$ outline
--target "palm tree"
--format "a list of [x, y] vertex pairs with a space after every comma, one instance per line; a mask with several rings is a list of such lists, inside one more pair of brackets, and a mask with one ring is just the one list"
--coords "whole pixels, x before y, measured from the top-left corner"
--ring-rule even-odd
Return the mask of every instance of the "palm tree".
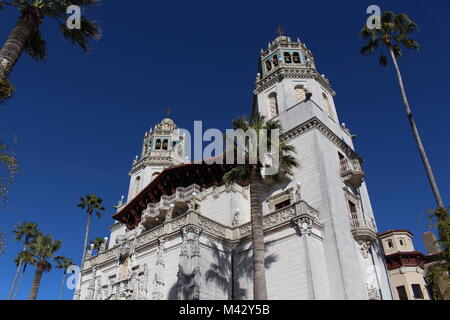
[[61, 246], [61, 241], [53, 239], [51, 235], [47, 234], [48, 235], [39, 234], [36, 238], [34, 242], [29, 245], [30, 250], [33, 254], [36, 262], [36, 270], [32, 285], [31, 292], [30, 290], [29, 300], [35, 300], [37, 296], [40, 284], [41, 279], [43, 272], [49, 272], [52, 267], [50, 260], [54, 259], [54, 254]]
[[[26, 251], [29, 245], [36, 237], [40, 233], [37, 227], [37, 223], [24, 222], [20, 225], [16, 225], [16, 229], [12, 231], [15, 235], [14, 240], [19, 242], [23, 240], [23, 247], [22, 251]], [[8, 297], [8, 299], [11, 299], [16, 283], [18, 275], [20, 271], [21, 266], [23, 262], [20, 258], [21, 256], [19, 252], [19, 260], [17, 265], [17, 269], [12, 286], [11, 287]], [[25, 273], [26, 263], [25, 263], [23, 271]]]
[[[105, 241], [104, 239], [100, 237], [96, 237], [94, 240], [90, 240], [90, 244], [93, 245], [92, 248], [92, 250], [96, 250], [97, 254], [100, 251], [101, 247]], [[91, 247], [90, 245], [89, 248]]]
[[89, 194], [85, 196], [85, 198], [81, 197], [80, 202], [77, 206], [83, 209], [85, 209], [88, 216], [85, 235], [82, 258], [80, 266], [82, 267], [84, 261], [88, 239], [90, 227], [92, 213], [96, 212], [95, 213], [98, 218], [101, 218], [101, 211], [103, 211], [106, 209], [101, 205], [103, 200], [94, 194]]
[[62, 300], [63, 294], [63, 289], [67, 273], [67, 269], [72, 265], [74, 265], [73, 261], [69, 258], [62, 256], [58, 256], [54, 259], [57, 263], [56, 269], [63, 269], [63, 278], [61, 284], [60, 290], [59, 299]]
[[[229, 184], [240, 181], [248, 181], [250, 185], [251, 223], [252, 231], [253, 253], [253, 265], [254, 269], [253, 276], [253, 296], [255, 300], [267, 300], [267, 292], [264, 261], [265, 261], [265, 247], [263, 229], [263, 215], [262, 211], [263, 193], [263, 177], [261, 170], [265, 165], [258, 160], [255, 164], [246, 163], [237, 165], [225, 174], [223, 178], [225, 183]], [[237, 148], [244, 149], [246, 161], [250, 158], [250, 150], [257, 150], [259, 143], [259, 132], [266, 129], [269, 137], [271, 130], [282, 129], [279, 121], [270, 120], [266, 121], [264, 117], [257, 113], [254, 113], [249, 121], [244, 117], [233, 120], [233, 125], [234, 129], [241, 129], [245, 131], [254, 129], [257, 134], [256, 146], [252, 146], [250, 141], [244, 146], [239, 146], [235, 145], [235, 153]], [[272, 176], [272, 181], [278, 181], [284, 176], [292, 173], [292, 169], [298, 166], [297, 159], [289, 153], [295, 153], [295, 147], [281, 143], [279, 145], [280, 154], [279, 159], [279, 169], [278, 173]], [[268, 138], [268, 149], [273, 144]]]
[[15, 290], [13, 298], [15, 300], [21, 287], [22, 282], [24, 274], [26, 270], [27, 265], [35, 265], [36, 261], [33, 254], [28, 247], [27, 249], [20, 252], [19, 252], [18, 256], [14, 259], [14, 263], [18, 266], [21, 263], [23, 263], [22, 271], [20, 275], [19, 281]]
[[[361, 37], [367, 41], [366, 45], [361, 50], [361, 54], [366, 55], [372, 54], [380, 47], [385, 46], [392, 60], [397, 76], [400, 87], [401, 95], [408, 120], [417, 144], [436, 202], [439, 208], [444, 208], [444, 206], [437, 184], [421, 139], [406, 95], [402, 77], [397, 60], [403, 56], [403, 48], [408, 49], [418, 50], [420, 47], [419, 43], [411, 38], [410, 35], [418, 29], [417, 25], [405, 14], [399, 14], [397, 15], [390, 11], [387, 11], [382, 14], [381, 21], [381, 28], [377, 29], [369, 29], [367, 25], [363, 27], [360, 33]], [[380, 64], [385, 67], [389, 61], [383, 53], [380, 56]]]
[[66, 13], [67, 8], [71, 5], [76, 5], [83, 9], [88, 9], [100, 2], [100, 0], [26, 0], [12, 0], [8, 1], [0, 1], [0, 6], [5, 6], [17, 9], [20, 15], [17, 23], [0, 51], [0, 80], [6, 80], [23, 52], [24, 52], [39, 62], [47, 56], [46, 44], [41, 32], [41, 27], [45, 17], [50, 18], [56, 22], [62, 34], [65, 38], [73, 43], [77, 44], [85, 51], [89, 51], [89, 42], [93, 39], [99, 39], [100, 35], [100, 29], [95, 20], [90, 20], [82, 16], [80, 23], [80, 29], [68, 29], [66, 21], [68, 17]]
[[29, 244], [30, 250], [33, 254], [36, 261], [36, 270], [30, 292], [29, 300], [36, 300], [43, 272], [48, 272], [52, 269], [52, 265], [49, 260], [55, 259], [53, 255], [61, 246], [61, 241], [57, 240], [53, 240], [52, 236], [49, 234], [44, 235], [40, 233], [33, 242]]

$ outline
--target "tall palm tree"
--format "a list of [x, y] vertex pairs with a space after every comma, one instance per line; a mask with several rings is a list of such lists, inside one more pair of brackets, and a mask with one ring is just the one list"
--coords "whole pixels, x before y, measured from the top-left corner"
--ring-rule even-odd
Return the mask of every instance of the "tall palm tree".
[[100, 0], [12, 0], [8, 1], [0, 1], [0, 6], [18, 9], [20, 15], [17, 23], [0, 51], [0, 80], [7, 79], [22, 53], [26, 53], [37, 61], [43, 60], [47, 55], [46, 44], [41, 32], [41, 27], [46, 17], [54, 20], [57, 24], [64, 38], [78, 45], [85, 51], [89, 51], [89, 42], [93, 39], [99, 39], [101, 33], [96, 21], [90, 20], [83, 16], [81, 18], [80, 29], [69, 29], [66, 22], [68, 18], [66, 11], [70, 5], [77, 5], [83, 10], [88, 9], [100, 2]]
[[[253, 296], [255, 300], [267, 300], [267, 292], [264, 261], [265, 261], [265, 248], [263, 228], [263, 214], [262, 210], [263, 194], [263, 180], [262, 169], [265, 165], [258, 160], [255, 164], [250, 164], [250, 150], [257, 150], [259, 143], [259, 132], [266, 129], [269, 137], [271, 130], [282, 129], [279, 121], [270, 120], [266, 121], [259, 113], [254, 113], [249, 121], [244, 116], [232, 121], [234, 129], [241, 129], [245, 131], [254, 129], [257, 134], [258, 138], [256, 142], [256, 146], [251, 145], [252, 141], [248, 141], [245, 146], [239, 146], [235, 145], [235, 149], [242, 148], [244, 152], [246, 160], [246, 164], [238, 164], [232, 169], [225, 174], [223, 178], [225, 183], [229, 184], [240, 181], [249, 181], [250, 187], [251, 223], [253, 248]], [[296, 159], [292, 154], [296, 152], [293, 146], [280, 143], [279, 148], [280, 152], [279, 157], [279, 169], [278, 173], [272, 176], [272, 181], [278, 181], [284, 176], [292, 173], [292, 169], [299, 165]], [[268, 149], [273, 144], [268, 137]], [[236, 150], [231, 151], [236, 153]]]
[[74, 265], [73, 261], [69, 258], [62, 256], [58, 256], [54, 259], [57, 263], [56, 269], [62, 269], [63, 271], [63, 278], [61, 284], [60, 290], [59, 299], [62, 300], [63, 294], [63, 290], [66, 277], [67, 273], [67, 269], [72, 265]]
[[103, 211], [106, 209], [102, 205], [103, 200], [94, 194], [89, 194], [85, 196], [85, 198], [81, 197], [80, 202], [77, 206], [82, 209], [85, 209], [88, 216], [85, 235], [85, 239], [84, 241], [82, 258], [80, 266], [82, 267], [84, 261], [88, 239], [92, 214], [95, 213], [98, 218], [101, 218], [101, 211]]
[[51, 235], [47, 234], [48, 235], [39, 234], [36, 238], [34, 242], [29, 245], [30, 250], [33, 254], [36, 262], [36, 270], [32, 285], [31, 292], [30, 290], [29, 300], [35, 300], [37, 296], [40, 284], [41, 279], [43, 272], [48, 272], [51, 270], [52, 266], [51, 262], [54, 258], [54, 254], [61, 246], [61, 241], [53, 239]]
[[[379, 48], [384, 46], [387, 50], [393, 63], [397, 76], [400, 87], [401, 94], [407, 117], [415, 139], [432, 189], [436, 201], [439, 208], [445, 208], [434, 176], [434, 175], [418, 131], [406, 94], [400, 69], [397, 60], [403, 56], [403, 49], [407, 49], [418, 50], [420, 47], [419, 43], [411, 38], [411, 34], [418, 29], [417, 25], [405, 14], [395, 14], [390, 11], [385, 11], [381, 17], [381, 28], [377, 29], [371, 29], [366, 25], [361, 29], [360, 36], [367, 41], [366, 45], [361, 49], [361, 54], [366, 55], [372, 54]], [[387, 67], [388, 59], [382, 52], [379, 61], [382, 66]]]
[[28, 247], [27, 249], [20, 252], [19, 252], [18, 256], [14, 259], [14, 263], [18, 266], [21, 262], [23, 264], [22, 269], [22, 271], [20, 275], [19, 281], [17, 285], [14, 293], [13, 298], [15, 300], [21, 287], [22, 282], [24, 274], [26, 270], [27, 265], [35, 265], [36, 263], [35, 257]]
[[[26, 251], [29, 245], [35, 238], [40, 232], [37, 228], [37, 223], [28, 222], [24, 222], [20, 225], [16, 225], [16, 229], [12, 231], [15, 235], [14, 240], [20, 242], [18, 241], [23, 241], [23, 247], [22, 251]], [[14, 290], [16, 284], [17, 278], [20, 271], [21, 266], [24, 261], [20, 260], [21, 255], [19, 253], [19, 260], [17, 265], [17, 269], [12, 286], [11, 287], [8, 297], [10, 300]], [[25, 265], [24, 268], [25, 271]]]

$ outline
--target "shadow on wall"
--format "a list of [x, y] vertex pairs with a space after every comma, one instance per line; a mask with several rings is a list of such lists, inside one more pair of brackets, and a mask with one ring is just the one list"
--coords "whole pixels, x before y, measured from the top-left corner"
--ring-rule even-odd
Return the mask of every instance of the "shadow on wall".
[[[215, 263], [211, 263], [210, 268], [205, 274], [205, 278], [206, 282], [213, 283], [217, 285], [222, 291], [228, 295], [228, 299], [233, 300], [242, 300], [247, 299], [247, 289], [240, 287], [239, 279], [244, 277], [252, 281], [253, 273], [253, 269], [252, 250], [248, 250], [237, 254], [227, 247], [226, 247], [224, 252], [220, 251], [216, 244], [210, 241], [210, 245], [214, 251], [213, 252], [213, 256], [216, 261]], [[274, 254], [265, 257], [265, 265], [266, 271], [278, 259]], [[234, 264], [234, 274], [232, 271], [232, 264]]]
[[[210, 269], [206, 271], [204, 279], [208, 283], [215, 283], [223, 292], [227, 294], [229, 300], [243, 300], [247, 299], [247, 289], [239, 287], [239, 280], [243, 277], [252, 281], [253, 273], [252, 249], [236, 254], [231, 248], [225, 247], [223, 253], [214, 242], [210, 242], [209, 244], [213, 251], [213, 257], [216, 261], [210, 265]], [[169, 291], [168, 299], [173, 300], [192, 300], [199, 296], [195, 294], [196, 286], [196, 277], [200, 275], [194, 271], [190, 274], [186, 274], [180, 267], [179, 269], [176, 282]], [[278, 259], [273, 253], [265, 258], [265, 265], [266, 271]], [[232, 264], [234, 264], [234, 274], [232, 271]]]

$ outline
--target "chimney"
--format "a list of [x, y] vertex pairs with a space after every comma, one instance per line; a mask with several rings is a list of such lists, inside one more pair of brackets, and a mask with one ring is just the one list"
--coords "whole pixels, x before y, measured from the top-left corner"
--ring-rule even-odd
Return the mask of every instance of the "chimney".
[[436, 254], [442, 251], [436, 237], [433, 233], [429, 231], [430, 232], [424, 232], [422, 236], [426, 250], [428, 255], [431, 255]]

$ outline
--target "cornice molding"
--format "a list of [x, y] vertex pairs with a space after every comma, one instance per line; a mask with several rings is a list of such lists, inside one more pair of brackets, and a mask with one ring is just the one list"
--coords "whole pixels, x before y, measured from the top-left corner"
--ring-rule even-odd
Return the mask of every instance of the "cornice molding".
[[260, 80], [256, 84], [256, 89], [254, 90], [254, 94], [257, 95], [266, 90], [278, 82], [282, 81], [284, 79], [313, 79], [317, 81], [327, 90], [330, 95], [336, 95], [335, 91], [331, 87], [329, 81], [326, 79], [313, 68], [304, 67], [300, 68], [282, 66], [278, 69]]
[[281, 135], [280, 140], [285, 143], [295, 138], [300, 135], [309, 131], [313, 129], [317, 129], [321, 132], [331, 141], [335, 144], [345, 153], [352, 159], [357, 159], [362, 162], [363, 160], [344, 140], [339, 137], [320, 120], [316, 117], [314, 117], [309, 120], [286, 132]]

